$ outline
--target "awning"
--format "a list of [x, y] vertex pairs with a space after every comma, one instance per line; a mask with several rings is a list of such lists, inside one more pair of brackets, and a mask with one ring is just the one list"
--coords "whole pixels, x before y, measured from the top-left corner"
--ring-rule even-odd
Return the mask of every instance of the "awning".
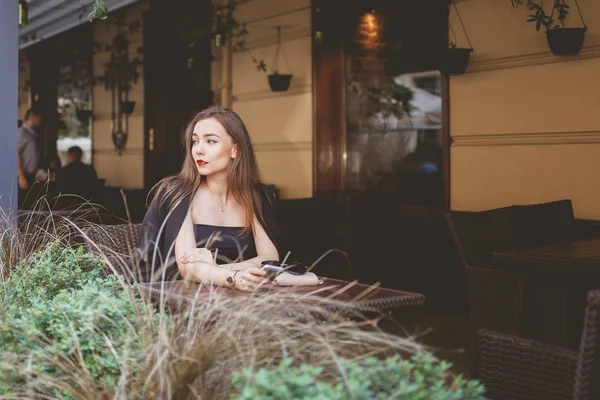
[[[23, 49], [43, 40], [51, 37], [84, 23], [89, 23], [87, 17], [92, 8], [93, 0], [26, 0], [29, 4], [28, 22], [27, 26], [19, 27], [19, 50]], [[106, 0], [105, 2], [109, 13], [123, 7], [142, 0]]]

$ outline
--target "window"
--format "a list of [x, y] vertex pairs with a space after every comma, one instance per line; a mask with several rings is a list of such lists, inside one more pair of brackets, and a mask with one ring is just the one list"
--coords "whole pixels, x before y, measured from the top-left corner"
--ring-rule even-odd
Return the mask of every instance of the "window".
[[[68, 149], [73, 146], [79, 146], [83, 151], [82, 161], [87, 164], [92, 164], [91, 109], [91, 93], [93, 77], [92, 72], [90, 43], [87, 35], [75, 35], [68, 31], [69, 37], [65, 36], [65, 41], [69, 39], [69, 51], [63, 52], [60, 61], [58, 83], [58, 118], [57, 151], [63, 167], [66, 163], [66, 154]], [[80, 28], [73, 30], [79, 32]]]
[[[346, 115], [344, 188], [353, 192], [376, 192], [392, 196], [402, 203], [437, 205], [443, 205], [445, 200], [442, 155], [444, 142], [442, 124], [442, 77], [435, 67], [434, 51], [429, 50], [444, 38], [439, 29], [428, 28], [427, 15], [436, 14], [440, 20], [444, 18], [445, 5], [436, 13], [415, 8], [414, 13], [395, 13], [393, 8], [379, 14], [376, 10], [365, 12], [359, 16], [351, 44], [347, 46], [345, 61], [345, 101]], [[416, 40], [410, 36], [418, 30], [429, 32]], [[411, 15], [409, 22], [406, 15]]]

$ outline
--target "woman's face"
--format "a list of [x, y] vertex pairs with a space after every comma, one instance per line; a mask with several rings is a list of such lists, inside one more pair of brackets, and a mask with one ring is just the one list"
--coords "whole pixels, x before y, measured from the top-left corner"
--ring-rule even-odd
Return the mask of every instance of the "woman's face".
[[197, 168], [200, 174], [205, 176], [209, 176], [226, 172], [230, 164], [237, 155], [237, 147], [232, 138], [223, 127], [216, 119], [210, 118], [199, 121], [194, 128], [192, 138], [192, 155]]

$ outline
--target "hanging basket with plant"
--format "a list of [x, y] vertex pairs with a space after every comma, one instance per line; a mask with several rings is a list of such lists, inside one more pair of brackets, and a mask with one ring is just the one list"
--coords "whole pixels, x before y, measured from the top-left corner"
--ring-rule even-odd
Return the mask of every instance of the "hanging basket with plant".
[[566, 0], [552, 0], [552, 10], [549, 16], [545, 11], [543, 5], [543, 0], [511, 0], [512, 6], [517, 8], [524, 3], [530, 12], [528, 22], [534, 22], [538, 32], [543, 26], [546, 30], [547, 41], [551, 51], [555, 55], [578, 55], [581, 49], [587, 28], [577, 0], [572, 0], [576, 7], [583, 26], [584, 27], [567, 27], [565, 22], [571, 8], [566, 2]]
[[268, 68], [265, 62], [262, 60], [258, 60], [251, 55], [253, 61], [257, 66], [257, 70], [265, 72], [269, 69], [271, 72], [268, 76], [269, 85], [272, 91], [276, 92], [287, 91], [290, 85], [293, 74], [281, 74], [277, 68], [280, 50], [286, 63], [288, 70], [291, 70], [290, 66], [281, 44], [281, 26], [277, 26], [277, 44], [274, 59], [273, 66]]
[[450, 1], [454, 8], [459, 21], [470, 48], [461, 48], [456, 46], [457, 39], [451, 24], [448, 25], [453, 38], [449, 45], [450, 47], [445, 50], [442, 56], [440, 68], [440, 72], [444, 75], [457, 75], [464, 74], [467, 68], [473, 48], [457, 8], [454, 0]]

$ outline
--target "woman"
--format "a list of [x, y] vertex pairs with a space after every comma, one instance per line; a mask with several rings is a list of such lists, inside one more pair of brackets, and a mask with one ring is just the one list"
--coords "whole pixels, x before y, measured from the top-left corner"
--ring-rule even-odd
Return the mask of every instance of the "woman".
[[198, 113], [187, 126], [183, 136], [186, 152], [182, 170], [176, 175], [162, 180], [155, 188], [155, 195], [142, 224], [139, 247], [134, 254], [134, 258], [139, 264], [142, 280], [168, 280], [180, 277], [198, 282], [209, 282], [249, 292], [265, 282], [265, 272], [260, 267], [263, 260], [279, 260], [281, 236], [271, 204], [267, 188], [260, 181], [258, 169], [250, 138], [243, 122], [233, 111], [212, 106]]

